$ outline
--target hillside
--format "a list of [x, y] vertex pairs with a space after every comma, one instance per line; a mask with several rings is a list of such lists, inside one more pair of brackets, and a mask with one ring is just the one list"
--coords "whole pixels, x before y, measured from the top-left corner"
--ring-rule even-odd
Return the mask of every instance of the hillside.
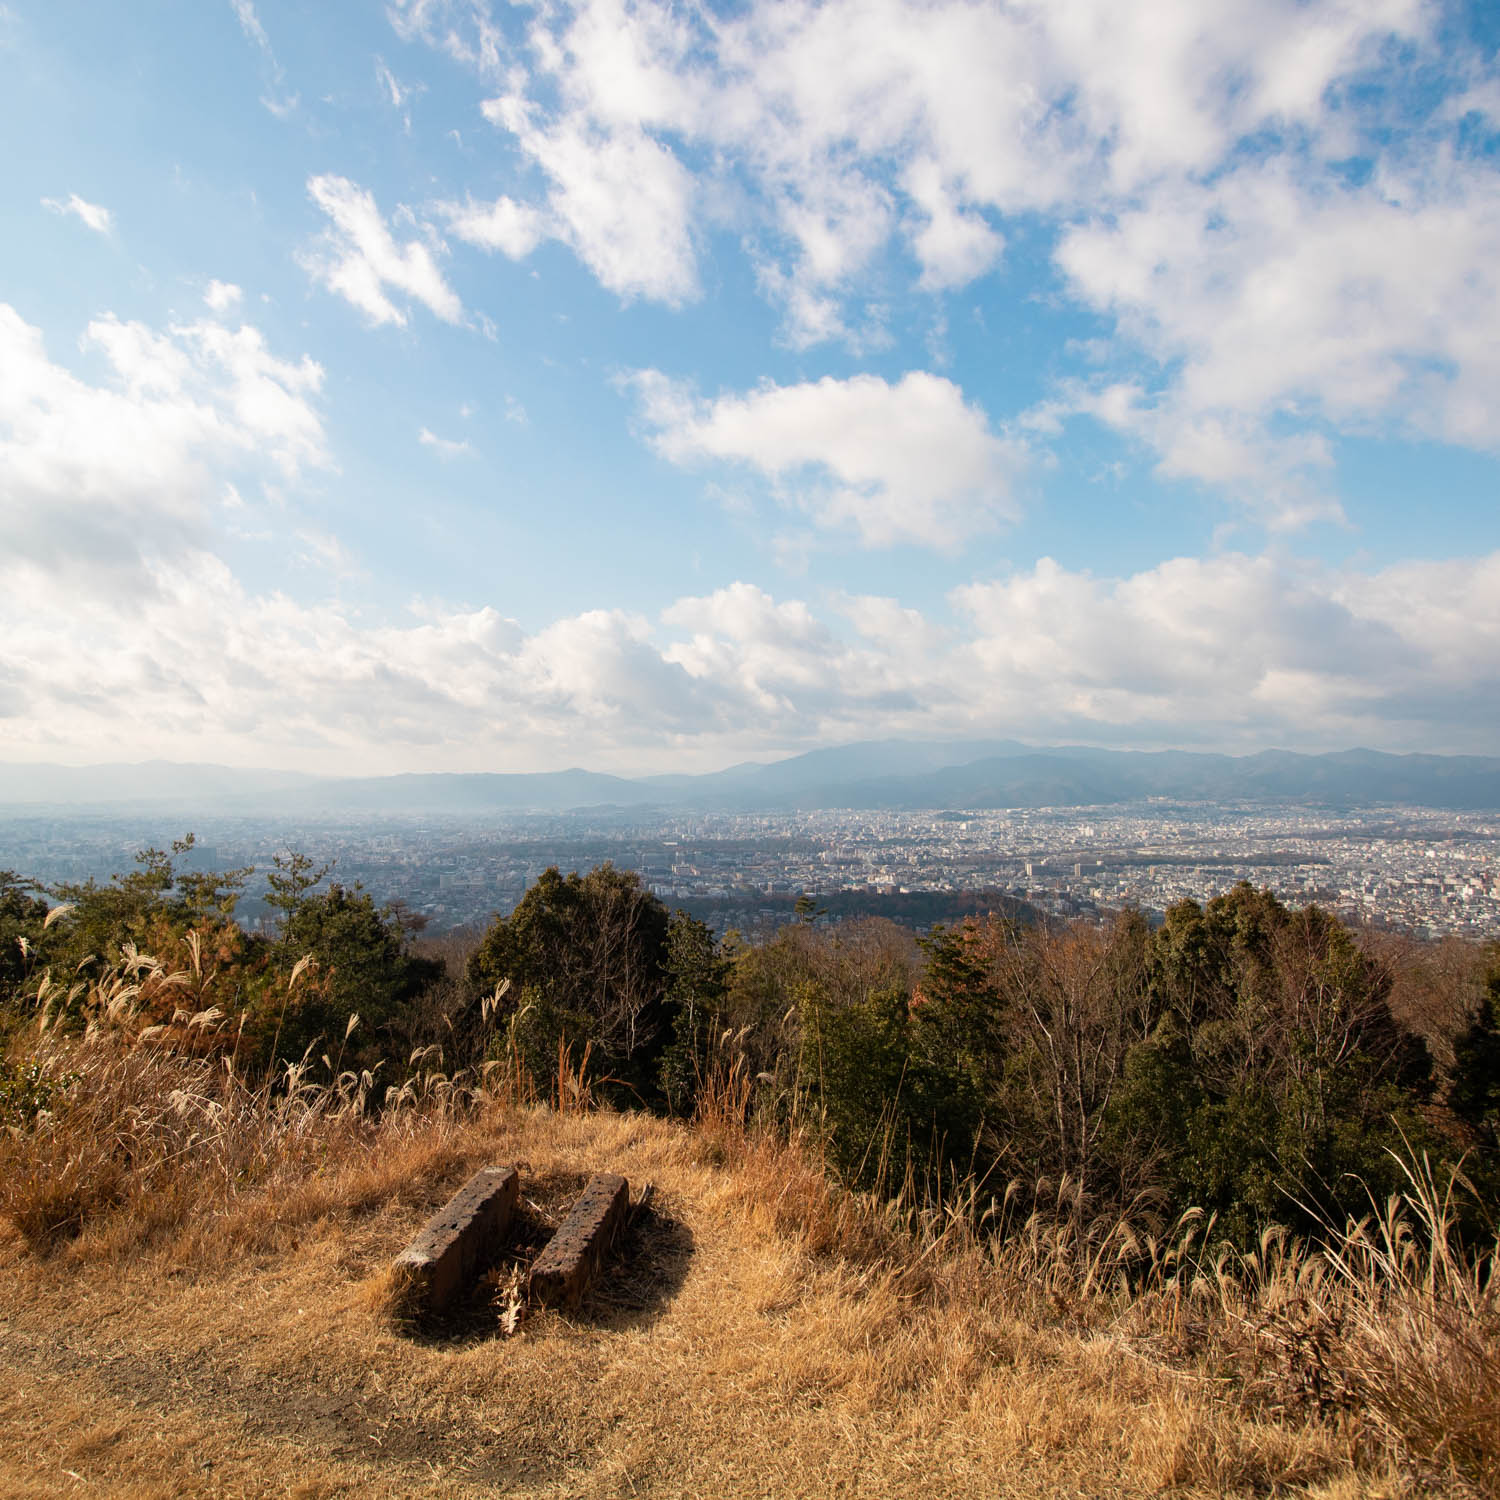
[[[1358, 1418], [1297, 1395], [1273, 1343], [1228, 1346], [1155, 1304], [1086, 1292], [1082, 1267], [1052, 1245], [994, 1266], [960, 1237], [929, 1238], [923, 1255], [854, 1200], [841, 1199], [801, 1157], [735, 1135], [629, 1114], [558, 1114], [536, 1108], [491, 1109], [467, 1121], [406, 1114], [359, 1138], [338, 1134], [298, 1172], [276, 1167], [265, 1190], [216, 1191], [154, 1230], [119, 1214], [38, 1260], [13, 1236], [0, 1242], [6, 1287], [0, 1299], [0, 1491], [7, 1495], [458, 1496], [771, 1495], [1006, 1496], [1291, 1493], [1336, 1497], [1447, 1492], [1431, 1470], [1411, 1469]], [[528, 1213], [556, 1212], [585, 1173], [607, 1166], [657, 1186], [652, 1209], [578, 1317], [535, 1313], [503, 1337], [499, 1309], [480, 1305], [457, 1328], [415, 1336], [393, 1330], [380, 1311], [384, 1267], [426, 1215], [478, 1163], [525, 1162]]]

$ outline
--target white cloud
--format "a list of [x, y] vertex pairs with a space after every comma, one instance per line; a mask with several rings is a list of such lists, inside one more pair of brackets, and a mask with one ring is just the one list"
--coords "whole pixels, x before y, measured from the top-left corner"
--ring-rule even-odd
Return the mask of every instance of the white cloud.
[[[699, 764], [871, 735], [1012, 735], [1035, 742], [1086, 741], [1147, 746], [1193, 738], [1229, 749], [1342, 745], [1487, 750], [1500, 726], [1500, 555], [1363, 572], [1232, 554], [1209, 560], [1180, 558], [1123, 578], [1096, 578], [1043, 560], [1033, 568], [954, 592], [955, 625], [943, 628], [893, 599], [842, 598], [831, 620], [801, 600], [777, 600], [747, 582], [677, 601], [654, 620], [617, 610], [590, 610], [529, 633], [494, 607], [455, 609], [430, 604], [403, 622], [367, 623], [349, 607], [249, 592], [216, 556], [190, 549], [151, 563], [151, 581], [126, 608], [95, 590], [62, 595], [50, 580], [12, 570], [0, 599], [0, 667], [14, 710], [0, 721], [0, 758], [127, 743], [138, 753], [387, 770], [560, 764]], [[327, 566], [340, 566], [337, 543], [313, 533], [303, 538]]]
[[445, 281], [430, 245], [417, 238], [398, 244], [370, 193], [345, 178], [325, 174], [308, 179], [308, 194], [332, 222], [317, 242], [300, 257], [305, 270], [316, 280], [360, 309], [373, 324], [393, 323], [405, 327], [408, 314], [387, 296], [386, 287], [424, 304], [436, 316], [449, 323], [461, 322], [463, 310], [459, 297]]
[[272, 92], [261, 99], [261, 103], [272, 115], [281, 120], [287, 120], [296, 110], [299, 100], [297, 94], [284, 91], [285, 73], [277, 58], [269, 37], [259, 17], [252, 0], [230, 0], [230, 4], [244, 34], [261, 53], [265, 74], [268, 79]]
[[204, 302], [215, 312], [225, 312], [238, 305], [242, 299], [242, 289], [237, 285], [216, 280], [210, 281], [204, 295]]
[[88, 229], [103, 235], [109, 235], [113, 228], [113, 216], [108, 208], [84, 200], [75, 193], [70, 193], [66, 199], [42, 198], [42, 205], [54, 213], [75, 215]]
[[[272, 354], [257, 330], [205, 320], [160, 330], [106, 316], [90, 324], [85, 343], [108, 373], [88, 381], [48, 357], [40, 332], [0, 305], [0, 679], [6, 684], [0, 758], [100, 753], [101, 745], [129, 744], [133, 753], [393, 770], [587, 761], [598, 765], [723, 760], [866, 735], [1008, 735], [1158, 745], [1191, 733], [1230, 748], [1360, 742], [1403, 748], [1486, 749], [1500, 730], [1500, 555], [1363, 570], [1250, 556], [1179, 558], [1119, 579], [1068, 571], [1052, 561], [953, 591], [951, 621], [937, 621], [892, 598], [837, 596], [826, 611], [742, 582], [672, 603], [654, 619], [617, 610], [588, 610], [528, 632], [498, 609], [428, 606], [407, 620], [372, 621], [351, 606], [250, 590], [215, 552], [215, 527], [248, 515], [255, 477], [288, 483], [328, 460], [315, 405], [322, 371]], [[778, 483], [800, 467], [821, 466], [831, 484], [908, 492], [940, 450], [969, 448], [984, 473], [993, 439], [945, 381], [915, 388], [832, 382], [701, 402], [661, 379], [644, 390], [681, 455], [755, 460]], [[321, 577], [357, 573], [343, 538], [295, 516], [282, 528]], [[817, 447], [815, 436], [852, 423], [849, 448]], [[873, 442], [884, 468], [856, 455]], [[904, 438], [875, 431], [906, 423]]]
[[[1007, 238], [1052, 228], [1066, 292], [1114, 327], [1099, 383], [1139, 387], [1124, 429], [1157, 454], [1164, 473], [1231, 492], [1276, 526], [1337, 514], [1323, 478], [1337, 437], [1378, 427], [1489, 449], [1500, 441], [1493, 391], [1500, 338], [1500, 173], [1461, 139], [1464, 122], [1496, 114], [1493, 67], [1441, 29], [1429, 0], [1162, 0], [1143, 12], [1106, 0], [980, 6], [965, 0], [755, 0], [726, 14], [654, 0], [562, 0], [537, 9], [509, 37], [484, 4], [407, 0], [392, 12], [398, 29], [469, 63], [488, 96], [481, 108], [539, 180], [487, 204], [446, 205], [457, 235], [517, 258], [555, 236], [619, 294], [681, 304], [699, 293], [705, 247], [736, 235], [794, 348], [842, 339], [858, 350], [879, 343], [892, 279], [940, 295], [1004, 266]], [[1075, 411], [1092, 409], [1097, 392], [1075, 392]]]
[[[1356, 7], [1345, 0], [1228, 0], [1207, 10], [1189, 0], [1154, 5], [1146, 16], [1104, 0], [1062, 0], [1044, 7], [854, 0], [760, 0], [726, 17], [654, 0], [576, 0], [539, 10], [518, 44], [509, 43], [485, 6], [408, 0], [391, 11], [399, 34], [424, 39], [506, 86], [484, 111], [549, 178], [548, 209], [604, 283], [628, 293], [681, 300], [697, 282], [691, 215], [742, 221], [769, 290], [785, 301], [794, 340], [840, 335], [849, 321], [826, 306], [857, 293], [857, 279], [900, 228], [930, 290], [961, 285], [993, 267], [1005, 243], [988, 215], [1075, 211], [1106, 199], [1125, 201], [1160, 182], [1208, 172], [1255, 131], [1325, 128], [1331, 115], [1330, 86], [1370, 62], [1388, 38], [1417, 39], [1427, 22], [1423, 0], [1386, 0]], [[614, 171], [628, 165], [643, 188], [643, 209], [675, 269], [653, 283], [635, 250], [622, 248]]]
[[487, 251], [500, 251], [512, 259], [523, 259], [549, 234], [547, 217], [534, 208], [502, 195], [490, 205], [480, 205], [469, 199], [462, 203], [441, 203], [435, 207], [456, 237]]
[[[485, 102], [485, 117], [513, 132], [521, 149], [541, 168], [551, 182], [544, 209], [521, 221], [525, 232], [536, 236], [542, 227], [571, 246], [604, 286], [627, 299], [641, 296], [677, 305], [698, 296], [698, 281], [691, 227], [693, 179], [674, 154], [645, 130], [632, 126], [604, 127], [576, 112], [549, 121], [525, 99], [508, 95]], [[506, 206], [510, 245], [516, 245], [517, 210]], [[501, 199], [491, 214], [500, 212], [507, 200]]]
[[258, 330], [246, 325], [233, 332], [210, 320], [174, 326], [163, 333], [107, 315], [89, 324], [84, 348], [101, 353], [110, 373], [94, 385], [56, 363], [47, 355], [40, 330], [28, 325], [13, 308], [0, 303], [0, 571], [12, 586], [20, 575], [57, 579], [84, 575], [126, 591], [150, 581], [141, 559], [200, 544], [234, 475], [265, 476], [281, 482], [329, 462], [316, 401], [324, 375], [312, 360], [286, 361], [271, 353]]
[[1010, 484], [1023, 456], [1020, 446], [993, 433], [981, 410], [965, 402], [961, 389], [944, 378], [914, 370], [893, 385], [871, 374], [782, 387], [768, 384], [746, 394], [699, 400], [685, 387], [652, 370], [631, 377], [654, 447], [671, 462], [724, 461], [747, 465], [772, 482], [780, 499], [807, 512], [820, 527], [854, 531], [867, 546], [913, 543], [944, 549], [1015, 516]]
[[1080, 226], [1064, 237], [1057, 256], [1079, 297], [1109, 314], [1173, 376], [1162, 392], [1118, 412], [1114, 425], [1138, 431], [1155, 445], [1166, 473], [1276, 492], [1284, 475], [1328, 462], [1328, 447], [1310, 421], [1348, 432], [1376, 427], [1480, 447], [1500, 446], [1500, 418], [1490, 397], [1500, 373], [1500, 180], [1492, 170], [1429, 161], [1419, 178], [1386, 174], [1361, 189], [1332, 194], [1310, 187], [1281, 164], [1256, 162], [1206, 184], [1188, 184], [1142, 208]]
[[1004, 249], [1004, 239], [977, 212], [963, 210], [951, 185], [944, 183], [940, 166], [930, 159], [914, 162], [906, 173], [906, 188], [919, 213], [910, 232], [915, 255], [923, 269], [919, 285], [930, 290], [963, 287], [996, 265]]
[[473, 454], [472, 444], [465, 440], [445, 439], [434, 434], [424, 425], [419, 431], [418, 440], [421, 445], [433, 449], [441, 458], [447, 459]]

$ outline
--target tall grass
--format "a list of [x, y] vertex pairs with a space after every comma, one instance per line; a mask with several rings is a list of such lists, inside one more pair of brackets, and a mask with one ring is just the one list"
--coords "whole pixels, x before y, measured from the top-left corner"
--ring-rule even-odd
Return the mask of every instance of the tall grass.
[[[382, 1086], [375, 1069], [345, 1069], [342, 1056], [359, 1019], [351, 1015], [338, 1047], [250, 1074], [239, 1062], [243, 1025], [215, 1009], [178, 1008], [167, 1022], [151, 1021], [165, 991], [193, 1000], [193, 971], [169, 972], [151, 956], [127, 947], [120, 963], [90, 982], [60, 988], [44, 975], [37, 988], [37, 1018], [12, 1044], [12, 1072], [27, 1081], [24, 1101], [6, 1108], [0, 1094], [0, 1211], [34, 1252], [47, 1255], [86, 1236], [91, 1250], [107, 1253], [132, 1249], [206, 1221], [246, 1216], [246, 1205], [301, 1195], [304, 1209], [315, 1205], [307, 1182], [370, 1165], [421, 1138], [431, 1148], [507, 1081], [503, 1062], [448, 1075], [436, 1046], [414, 1049], [403, 1082]], [[289, 999], [305, 972], [299, 964], [286, 981]]]
[[1480, 1254], [1465, 1249], [1455, 1231], [1455, 1183], [1439, 1187], [1426, 1156], [1402, 1163], [1409, 1189], [1386, 1204], [1385, 1210], [1343, 1230], [1327, 1250], [1327, 1325], [1337, 1329], [1337, 1351], [1347, 1387], [1373, 1422], [1427, 1461], [1461, 1475], [1487, 1494], [1500, 1493], [1500, 1240]]
[[1458, 1232], [1462, 1180], [1442, 1182], [1425, 1156], [1402, 1161], [1406, 1187], [1365, 1218], [1327, 1225], [1315, 1241], [1272, 1225], [1247, 1252], [1218, 1235], [1213, 1217], [1193, 1208], [1164, 1224], [1145, 1201], [1129, 1214], [1099, 1215], [1072, 1179], [991, 1185], [970, 1174], [932, 1191], [932, 1182], [878, 1180], [874, 1191], [855, 1193], [837, 1186], [813, 1129], [773, 1135], [748, 1120], [744, 1073], [729, 1065], [712, 1072], [701, 1093], [695, 1135], [703, 1149], [735, 1171], [743, 1203], [798, 1239], [812, 1257], [845, 1259], [883, 1291], [904, 1302], [935, 1306], [949, 1317], [977, 1321], [999, 1309], [1026, 1322], [1116, 1342], [1123, 1354], [1220, 1389], [1225, 1400], [1273, 1421], [1324, 1424], [1357, 1447], [1484, 1495], [1500, 1495], [1500, 1239], [1482, 1251], [1466, 1250]]

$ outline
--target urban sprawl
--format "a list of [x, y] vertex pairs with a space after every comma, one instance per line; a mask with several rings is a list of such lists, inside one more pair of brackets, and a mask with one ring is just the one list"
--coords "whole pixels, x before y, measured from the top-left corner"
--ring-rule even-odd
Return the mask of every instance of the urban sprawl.
[[[607, 860], [634, 871], [669, 905], [685, 905], [720, 928], [750, 931], [788, 918], [797, 895], [839, 899], [844, 912], [861, 895], [878, 911], [883, 898], [924, 893], [1001, 892], [1058, 915], [1088, 917], [1128, 906], [1158, 914], [1183, 897], [1203, 901], [1244, 879], [1294, 904], [1321, 903], [1349, 918], [1408, 930], [1420, 936], [1500, 937], [1500, 815], [1386, 807], [1350, 810], [1154, 803], [1087, 808], [968, 811], [654, 815], [613, 811], [495, 817], [484, 826], [440, 817], [342, 823], [223, 817], [196, 820], [196, 845], [182, 863], [190, 869], [267, 868], [273, 855], [295, 849], [334, 867], [331, 878], [365, 887], [379, 902], [398, 898], [433, 931], [484, 923], [494, 912], [509, 912], [545, 867], [585, 870]], [[147, 845], [165, 847], [185, 830], [146, 816], [15, 816], [0, 825], [0, 866], [48, 883], [105, 877], [130, 868], [132, 853]], [[238, 914], [251, 927], [268, 920], [258, 877], [248, 881]]]

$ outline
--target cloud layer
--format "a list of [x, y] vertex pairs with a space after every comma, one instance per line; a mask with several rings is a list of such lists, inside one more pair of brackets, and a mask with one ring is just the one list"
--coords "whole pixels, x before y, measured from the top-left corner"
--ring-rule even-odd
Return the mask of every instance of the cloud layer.
[[66, 601], [25, 575], [13, 580], [0, 607], [0, 755], [27, 759], [106, 740], [139, 755], [241, 759], [251, 743], [260, 762], [379, 769], [553, 768], [565, 762], [628, 769], [663, 763], [712, 767], [735, 757], [871, 736], [999, 735], [1148, 746], [1190, 742], [1233, 749], [1366, 743], [1426, 747], [1437, 732], [1451, 748], [1491, 749], [1500, 726], [1500, 556], [1365, 572], [1289, 567], [1261, 557], [1179, 558], [1122, 579], [1098, 579], [1051, 563], [954, 592], [951, 619], [937, 623], [886, 598], [778, 599], [745, 582], [676, 601], [654, 618], [606, 608], [565, 617], [529, 634], [495, 608], [428, 610], [402, 621], [368, 624], [348, 608], [247, 592], [218, 557], [198, 550], [151, 563], [151, 585], [129, 610], [101, 595]]
[[[1049, 560], [952, 589], [942, 612], [923, 614], [894, 599], [836, 594], [780, 599], [745, 581], [678, 598], [652, 614], [597, 608], [524, 631], [498, 601], [476, 609], [434, 605], [379, 618], [336, 601], [249, 589], [225, 561], [224, 506], [243, 506], [233, 481], [292, 487], [329, 462], [317, 401], [324, 376], [314, 362], [277, 357], [254, 327], [206, 319], [158, 330], [105, 315], [88, 325], [83, 349], [101, 368], [92, 381], [52, 361], [37, 329], [0, 304], [0, 758], [36, 758], [109, 742], [139, 755], [244, 758], [300, 764], [470, 768], [586, 762], [631, 768], [660, 758], [708, 766], [736, 756], [868, 736], [1003, 734], [1145, 745], [1189, 741], [1239, 748], [1276, 744], [1492, 747], [1500, 719], [1500, 555], [1363, 570], [1236, 553], [1205, 559], [1178, 557], [1123, 577], [1096, 577]], [[672, 461], [748, 464], [821, 523], [854, 527], [875, 541], [954, 535], [1005, 512], [1008, 448], [948, 381], [928, 375], [822, 381], [704, 399], [653, 372], [633, 378], [655, 441]], [[353, 567], [340, 545], [289, 511], [285, 520], [334, 579]], [[442, 454], [463, 448], [422, 428], [418, 440]]]
[[1465, 143], [1500, 123], [1481, 59], [1455, 53], [1437, 8], [1423, 1], [1166, 0], [1143, 11], [1103, 0], [975, 5], [966, 0], [756, 0], [725, 15], [657, 0], [561, 0], [517, 23], [478, 0], [396, 0], [391, 18], [403, 38], [425, 40], [473, 69], [484, 116], [524, 169], [511, 193], [439, 206], [456, 238], [521, 259], [548, 237], [567, 243], [607, 289], [679, 306], [697, 297], [725, 240], [738, 241], [794, 346], [878, 337], [889, 297], [902, 289], [949, 293], [1005, 265], [1012, 229], [1049, 234], [1060, 291], [1113, 327], [1114, 347], [1098, 377], [1062, 382], [1033, 424], [1086, 414], [1146, 446], [1164, 476], [1201, 481], [1279, 527], [1340, 513], [1323, 484], [1333, 435], [1386, 427], [1492, 451], [1500, 442], [1493, 389], [1500, 323], [1500, 173]]
[[[201, 211], [193, 234], [160, 233], [156, 266], [131, 264], [109, 208], [55, 189], [97, 180], [45, 162], [27, 199], [49, 253], [76, 255], [74, 267], [33, 266], [17, 287], [110, 286], [61, 331], [0, 303], [0, 760], [129, 746], [132, 754], [398, 768], [700, 764], [874, 735], [1013, 735], [1031, 740], [1490, 749], [1500, 725], [1500, 552], [1476, 523], [1471, 558], [1391, 563], [1429, 538], [1393, 520], [1395, 480], [1349, 478], [1383, 443], [1500, 450], [1500, 87], [1451, 14], [1428, 0], [1181, 0], [756, 0], [719, 8], [661, 0], [391, 0], [358, 65], [309, 66], [327, 31], [281, 17], [274, 47], [252, 0], [218, 8], [267, 145], [251, 178], [214, 180], [230, 239], [296, 226], [288, 243], [207, 248], [210, 165], [190, 161], [171, 191]], [[697, 512], [628, 579], [619, 516], [642, 538], [667, 464], [758, 522]], [[1241, 550], [1182, 557], [1190, 496], [1154, 473], [1227, 502]], [[564, 558], [611, 593], [592, 609], [541, 602]], [[1318, 518], [1366, 526], [1341, 564], [1336, 530], [1314, 532], [1300, 561], [1285, 534]], [[990, 538], [1015, 522], [1028, 491], [1028, 556], [1002, 565]], [[376, 432], [348, 374], [365, 358], [391, 419]], [[297, 327], [335, 373], [245, 321], [263, 315]], [[123, 175], [109, 191], [124, 224], [149, 225], [142, 188]], [[1443, 522], [1477, 517], [1487, 470], [1457, 486]], [[847, 591], [849, 577], [874, 578], [911, 599]], [[442, 539], [486, 538], [455, 568]], [[330, 430], [359, 478], [341, 487]], [[633, 464], [623, 427], [661, 461]], [[575, 528], [549, 553], [551, 515]]]

